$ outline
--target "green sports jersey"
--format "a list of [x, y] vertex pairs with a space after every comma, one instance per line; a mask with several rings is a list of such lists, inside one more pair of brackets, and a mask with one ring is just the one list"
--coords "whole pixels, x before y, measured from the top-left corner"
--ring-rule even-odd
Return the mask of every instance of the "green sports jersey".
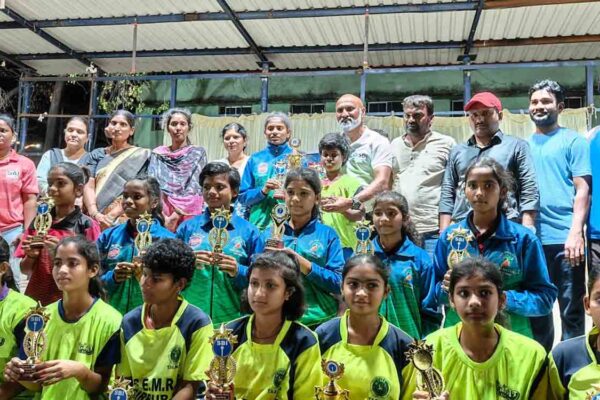
[[[355, 249], [357, 242], [355, 234], [355, 222], [351, 221], [341, 213], [335, 212], [322, 212], [322, 220], [323, 224], [330, 226], [336, 231], [339, 236], [343, 248]], [[361, 186], [359, 181], [355, 177], [348, 175], [343, 175], [333, 182], [326, 181], [322, 181], [322, 190], [321, 194], [322, 198], [333, 196], [347, 198], [352, 198]]]
[[132, 379], [136, 399], [171, 399], [179, 381], [200, 381], [206, 379], [205, 372], [208, 368], [213, 355], [209, 340], [213, 333], [213, 329], [210, 319], [203, 311], [180, 298], [181, 303], [169, 327], [158, 329], [149, 329], [144, 324], [148, 307], [145, 303], [127, 314], [123, 319], [121, 338], [121, 347], [122, 359], [117, 368], [117, 375]]
[[[118, 362], [120, 357], [118, 337], [122, 318], [120, 313], [101, 299], [97, 299], [86, 313], [76, 321], [65, 321], [62, 300], [51, 304], [47, 308], [49, 319], [46, 330], [47, 346], [42, 356], [42, 360], [71, 360], [80, 362], [92, 370], [100, 368], [110, 368]], [[69, 378], [48, 386], [44, 386], [41, 392], [37, 393], [36, 398], [49, 400], [70, 399], [82, 400], [96, 398], [86, 392], [75, 378]]]
[[[24, 335], [25, 316], [30, 309], [36, 305], [36, 302], [30, 298], [5, 286], [4, 289], [0, 289], [0, 298], [4, 292], [5, 296], [0, 302], [0, 384], [2, 384], [4, 367], [9, 360], [13, 357], [18, 356], [18, 349], [21, 347]], [[15, 398], [30, 398], [30, 395], [26, 392]]]
[[[433, 365], [442, 373], [445, 383], [445, 388], [450, 394], [450, 399], [511, 400], [537, 399], [548, 400], [547, 357], [542, 346], [533, 340], [496, 325], [499, 336], [499, 341], [493, 354], [488, 360], [478, 363], [469, 358], [462, 348], [459, 339], [462, 323], [439, 330], [426, 337], [426, 342], [433, 346]], [[416, 387], [417, 372], [410, 363], [406, 370], [406, 390], [401, 399], [411, 399]]]
[[306, 327], [298, 322], [286, 320], [283, 325], [273, 344], [259, 344], [252, 341], [252, 323], [254, 315], [243, 317], [231, 322], [227, 326], [237, 337], [238, 342], [234, 349], [233, 356], [237, 364], [237, 370], [234, 381], [235, 400], [290, 400], [294, 399], [303, 400], [309, 400], [314, 398], [315, 386], [322, 385], [321, 356], [316, 335]]
[[[556, 345], [549, 357], [549, 378], [551, 390], [550, 398], [558, 400], [600, 400], [600, 391], [592, 386], [600, 384], [600, 366], [598, 362], [596, 345], [600, 332], [597, 327], [593, 327], [591, 331], [586, 335], [573, 338], [563, 341]], [[591, 392], [590, 398], [587, 393]]]
[[[375, 399], [380, 400], [399, 400], [403, 387], [402, 373], [407, 364], [405, 353], [408, 349], [408, 345], [413, 341], [405, 332], [390, 324], [382, 316], [382, 323], [372, 345], [358, 345], [348, 343], [348, 330], [347, 321], [350, 311], [349, 310], [340, 318], [336, 318], [321, 325], [317, 330], [323, 359], [344, 363], [345, 371], [342, 378], [337, 381], [341, 388], [349, 390], [351, 400]], [[327, 383], [328, 379], [324, 377], [322, 385]]]

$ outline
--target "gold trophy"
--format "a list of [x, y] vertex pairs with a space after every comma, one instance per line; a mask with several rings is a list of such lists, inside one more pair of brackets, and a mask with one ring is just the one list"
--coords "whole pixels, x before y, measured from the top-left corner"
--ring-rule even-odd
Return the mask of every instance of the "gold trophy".
[[417, 376], [417, 386], [418, 390], [425, 391], [433, 398], [439, 397], [444, 390], [444, 382], [443, 377], [439, 371], [433, 367], [433, 346], [428, 344], [424, 341], [418, 341], [413, 342], [409, 345], [409, 349], [405, 354], [407, 358], [412, 362], [414, 367], [419, 373]]
[[215, 330], [213, 336], [209, 339], [212, 346], [214, 357], [211, 362], [207, 374], [209, 378], [209, 385], [220, 389], [222, 393], [214, 393], [213, 398], [217, 400], [234, 400], [234, 394], [233, 381], [236, 371], [236, 363], [232, 355], [233, 351], [233, 347], [237, 342], [237, 336], [232, 334], [232, 330], [226, 329], [224, 324], [221, 324], [220, 328]]
[[315, 400], [349, 400], [350, 398], [349, 390], [340, 388], [336, 381], [342, 377], [345, 369], [344, 364], [329, 360], [322, 360], [321, 364], [323, 372], [329, 378], [329, 382], [324, 387], [315, 387]]
[[229, 235], [226, 229], [231, 218], [231, 214], [229, 210], [222, 206], [221, 208], [214, 211], [211, 216], [213, 227], [209, 232], [208, 239], [212, 247], [213, 259], [213, 263], [216, 264], [219, 260], [222, 252], [229, 239]]
[[142, 258], [145, 252], [152, 244], [152, 237], [150, 231], [151, 226], [153, 222], [152, 215], [147, 212], [140, 215], [136, 223], [136, 227], [137, 235], [134, 241], [135, 252], [136, 254], [132, 261], [134, 265], [133, 270], [133, 274], [139, 282], [141, 276], [141, 272]]
[[470, 241], [474, 239], [473, 234], [468, 230], [460, 227], [455, 229], [448, 235], [447, 239], [449, 240], [451, 249], [447, 257], [448, 268], [451, 269], [469, 255], [468, 254], [467, 248]]
[[51, 211], [54, 205], [52, 199], [46, 196], [39, 198], [37, 205], [37, 213], [33, 223], [36, 234], [32, 237], [30, 245], [32, 247], [43, 247], [45, 238], [52, 224], [52, 220]]
[[25, 317], [25, 336], [23, 342], [23, 346], [26, 357], [25, 364], [21, 367], [24, 371], [23, 375], [21, 379], [25, 381], [33, 380], [33, 374], [35, 371], [35, 366], [41, 362], [41, 355], [44, 351], [46, 347], [46, 336], [44, 330], [49, 319], [49, 315], [45, 313], [46, 309], [38, 302], [37, 306], [32, 307]]
[[290, 218], [289, 212], [287, 207], [283, 202], [274, 206], [271, 212], [272, 225], [271, 230], [272, 231], [271, 238], [267, 239], [266, 246], [280, 249], [284, 249], [284, 243], [282, 239], [285, 227], [284, 224]]
[[275, 175], [275, 179], [279, 184], [280, 187], [274, 191], [273, 197], [276, 199], [285, 199], [285, 193], [283, 189], [288, 170], [288, 159], [282, 158], [274, 163]]
[[355, 231], [355, 235], [357, 239], [357, 243], [355, 249], [355, 255], [363, 255], [374, 254], [374, 247], [372, 242], [370, 238], [372, 233], [373, 229], [369, 222], [364, 219], [356, 223]]
[[131, 397], [132, 399], [134, 395], [130, 380], [120, 377], [114, 381], [113, 384], [108, 387], [109, 392], [108, 393], [108, 400], [127, 400]]
[[301, 144], [301, 140], [298, 138], [292, 138], [289, 143], [292, 148], [292, 154], [288, 155], [288, 166], [289, 170], [301, 168], [302, 158], [303, 160], [303, 154], [298, 150]]

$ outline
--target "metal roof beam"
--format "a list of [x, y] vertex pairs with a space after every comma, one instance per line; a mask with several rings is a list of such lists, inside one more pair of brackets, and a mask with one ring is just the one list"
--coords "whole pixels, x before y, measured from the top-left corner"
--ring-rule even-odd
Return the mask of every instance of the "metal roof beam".
[[571, 36], [544, 37], [517, 39], [482, 40], [475, 41], [474, 46], [478, 48], [493, 47], [503, 47], [526, 46], [537, 45], [560, 44], [587, 43], [594, 42], [600, 42], [600, 35], [575, 35]]
[[[17, 22], [24, 28], [28, 29], [49, 43], [63, 51], [69, 55], [87, 66], [91, 65], [91, 60], [84, 57], [79, 56], [77, 52], [57, 39], [45, 32], [17, 13], [9, 7], [6, 7], [0, 10], [2, 12]], [[97, 72], [103, 72], [99, 68]]]
[[34, 73], [35, 69], [27, 65], [20, 61], [21, 60], [16, 59], [14, 55], [10, 55], [4, 52], [0, 51], [0, 60], [3, 60], [11, 64], [20, 69], [24, 70], [29, 73]]
[[478, 26], [485, 2], [484, 0], [479, 0], [475, 14], [472, 23], [468, 38], [465, 46], [464, 53], [465, 62], [472, 48], [476, 32]]
[[583, 3], [592, 3], [595, 1], [585, 0], [487, 0], [484, 9], [498, 9], [507, 8], [528, 7], [533, 6], [552, 5], [568, 4]]
[[[136, 23], [143, 24], [201, 21], [228, 21], [231, 17], [225, 12], [215, 12], [211, 13], [190, 13], [116, 17], [42, 20], [29, 21], [40, 29], [62, 27], [125, 25]], [[337, 8], [326, 8], [291, 10], [251, 11], [243, 11], [235, 13], [239, 20], [285, 19], [294, 18], [328, 17], [364, 15], [366, 7], [341, 7]], [[369, 6], [369, 14], [430, 13], [435, 12], [468, 11], [476, 9], [478, 0], [470, 0], [465, 2], [454, 3], [387, 5], [375, 5]], [[0, 22], [0, 29], [14, 29], [22, 27], [15, 22]]]

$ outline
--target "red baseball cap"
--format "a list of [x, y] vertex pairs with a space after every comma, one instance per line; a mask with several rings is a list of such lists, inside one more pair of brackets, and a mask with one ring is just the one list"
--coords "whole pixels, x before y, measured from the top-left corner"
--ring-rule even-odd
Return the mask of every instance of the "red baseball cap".
[[497, 109], [498, 111], [502, 111], [502, 105], [500, 99], [490, 92], [482, 92], [474, 95], [464, 107], [464, 111], [468, 111], [476, 105], [479, 104], [489, 108], [493, 107]]

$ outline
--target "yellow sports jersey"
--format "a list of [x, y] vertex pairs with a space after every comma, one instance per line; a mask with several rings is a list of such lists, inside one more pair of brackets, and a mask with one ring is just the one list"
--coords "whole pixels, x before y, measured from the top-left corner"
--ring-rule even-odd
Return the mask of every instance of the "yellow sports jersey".
[[[118, 311], [100, 299], [97, 299], [86, 313], [76, 321], [65, 321], [62, 300], [51, 304], [46, 308], [50, 318], [46, 327], [47, 347], [41, 358], [46, 361], [53, 360], [71, 360], [83, 363], [87, 367], [92, 370], [100, 368], [110, 368], [120, 361], [119, 340], [119, 332], [122, 316]], [[93, 398], [80, 385], [76, 378], [69, 378], [48, 386], [44, 386], [41, 393], [38, 393], [36, 398], [52, 400], [65, 399], [72, 399], [83, 400]]]
[[[390, 324], [382, 317], [381, 327], [372, 345], [357, 345], [348, 343], [348, 334], [347, 321], [349, 310], [340, 318], [336, 318], [321, 325], [317, 329], [323, 359], [336, 361], [344, 364], [345, 370], [343, 377], [337, 381], [341, 388], [350, 390], [350, 400], [395, 400], [399, 399], [403, 388], [402, 373], [407, 364], [405, 353], [413, 339], [400, 329]], [[323, 384], [329, 380], [324, 377]]]
[[[481, 363], [476, 362], [469, 358], [462, 348], [459, 342], [459, 337], [462, 326], [462, 322], [454, 326], [439, 330], [433, 333], [426, 338], [427, 343], [433, 345], [433, 365], [442, 373], [445, 383], [445, 388], [450, 394], [450, 399], [509, 400], [519, 400], [532, 399], [547, 400], [548, 389], [547, 370], [547, 358], [544, 348], [534, 340], [496, 325], [499, 336], [499, 341], [493, 354], [489, 359]], [[405, 371], [406, 385], [402, 398], [406, 400], [411, 399], [416, 386], [416, 372], [411, 362]]]
[[577, 337], [560, 342], [552, 351], [549, 358], [549, 377], [552, 394], [549, 398], [559, 399], [580, 400], [588, 400], [587, 392], [591, 392], [597, 397], [590, 397], [594, 400], [600, 399], [600, 390], [596, 389], [591, 385], [600, 385], [600, 367], [597, 356], [596, 341], [600, 332], [596, 326], [587, 335]]
[[234, 380], [235, 400], [259, 400], [314, 399], [315, 386], [322, 385], [321, 356], [315, 333], [300, 323], [286, 320], [273, 344], [259, 344], [252, 342], [251, 337], [253, 315], [240, 318], [229, 323], [226, 328], [232, 329], [238, 341], [233, 353], [233, 357], [237, 363], [237, 370]]
[[146, 304], [139, 306], [125, 315], [123, 319], [121, 338], [121, 346], [122, 360], [117, 369], [117, 376], [132, 378], [136, 399], [147, 399], [164, 400], [171, 399], [178, 382], [183, 380], [188, 381], [200, 381], [206, 379], [205, 372], [208, 368], [213, 355], [209, 340], [213, 333], [213, 327], [210, 319], [203, 311], [180, 298], [181, 303], [172, 321], [171, 326], [158, 329], [148, 329], [144, 323], [148, 308]]

